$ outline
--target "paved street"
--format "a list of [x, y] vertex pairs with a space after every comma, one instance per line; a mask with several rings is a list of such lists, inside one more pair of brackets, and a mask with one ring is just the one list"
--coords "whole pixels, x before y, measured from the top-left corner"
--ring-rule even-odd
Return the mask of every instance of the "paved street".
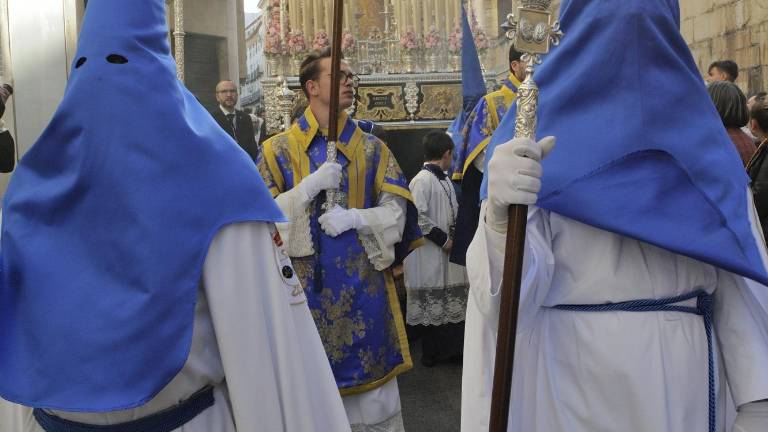
[[421, 340], [411, 342], [411, 352], [415, 367], [410, 371], [398, 377], [405, 428], [406, 432], [458, 432], [460, 428], [460, 413], [461, 365], [441, 363], [431, 368], [425, 368], [420, 364], [421, 352]]

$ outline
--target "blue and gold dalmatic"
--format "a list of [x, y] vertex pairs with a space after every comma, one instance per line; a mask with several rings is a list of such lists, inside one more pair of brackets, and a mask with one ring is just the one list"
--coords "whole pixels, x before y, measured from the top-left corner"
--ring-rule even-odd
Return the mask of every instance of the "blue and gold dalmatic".
[[[343, 395], [355, 394], [376, 388], [412, 367], [405, 331], [391, 270], [377, 271], [371, 263], [356, 230], [349, 230], [334, 238], [324, 233], [318, 222], [320, 205], [315, 201], [310, 206], [310, 231], [315, 250], [314, 255], [292, 259], [296, 271], [305, 289], [311, 311], [327, 353], [337, 384]], [[412, 201], [406, 179], [389, 149], [377, 138], [362, 131], [352, 119], [343, 114], [340, 121], [337, 159], [343, 167], [339, 198], [342, 207], [364, 209], [376, 206], [381, 192], [387, 192]], [[266, 141], [258, 163], [259, 169], [274, 197], [291, 189], [326, 161], [327, 140], [309, 108], [289, 130]]]
[[452, 173], [452, 179], [456, 181], [462, 180], [467, 169], [477, 156], [485, 150], [494, 131], [516, 98], [518, 88], [521, 83], [511, 72], [500, 89], [484, 96], [470, 114], [462, 130], [463, 144], [456, 145], [453, 152]]

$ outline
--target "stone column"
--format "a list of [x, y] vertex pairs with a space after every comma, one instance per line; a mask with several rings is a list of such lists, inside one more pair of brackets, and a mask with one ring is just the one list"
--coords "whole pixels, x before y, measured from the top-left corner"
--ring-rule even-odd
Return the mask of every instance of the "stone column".
[[291, 23], [292, 28], [303, 31], [302, 26], [301, 13], [300, 0], [291, 0], [290, 6], [294, 9], [294, 19]]
[[321, 18], [322, 16], [321, 4], [320, 0], [313, 0], [312, 10], [313, 24], [312, 33], [310, 36], [310, 43], [315, 34], [320, 30], [323, 24]]
[[303, 26], [302, 30], [306, 39], [308, 43], [312, 43], [310, 38], [315, 34], [312, 30], [311, 17], [312, 17], [311, 10], [312, 3], [311, 0], [301, 0], [302, 4], [302, 10]]
[[332, 39], [332, 34], [333, 30], [332, 25], [333, 22], [332, 18], [333, 8], [333, 0], [325, 0], [323, 1], [325, 8], [324, 7], [325, 25], [325, 30], [328, 35], [329, 39]]
[[393, 2], [394, 10], [394, 14], [395, 20], [397, 25], [398, 33], [401, 33], [403, 28], [402, 14], [401, 9], [401, 1], [399, 0], [394, 0]]

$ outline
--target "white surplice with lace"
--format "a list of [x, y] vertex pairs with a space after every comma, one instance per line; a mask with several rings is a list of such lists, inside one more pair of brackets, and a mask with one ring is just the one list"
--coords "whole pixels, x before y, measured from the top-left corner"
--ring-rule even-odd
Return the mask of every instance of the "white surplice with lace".
[[[449, 262], [449, 254], [442, 249], [442, 245], [438, 245], [428, 239], [423, 246], [416, 249], [404, 261], [405, 283], [408, 295], [406, 321], [410, 325], [425, 325], [436, 326], [446, 324], [463, 322], [465, 318], [468, 285], [465, 267]], [[447, 177], [441, 181], [430, 171], [423, 168], [412, 180], [409, 186], [415, 205], [418, 209], [420, 230], [426, 235], [435, 227], [448, 234], [451, 226], [455, 224], [458, 208], [457, 197], [451, 182]]]

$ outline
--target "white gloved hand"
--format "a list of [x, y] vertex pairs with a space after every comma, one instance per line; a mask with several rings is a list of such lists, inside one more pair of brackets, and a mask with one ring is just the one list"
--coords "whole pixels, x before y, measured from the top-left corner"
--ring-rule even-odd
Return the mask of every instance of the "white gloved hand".
[[733, 432], [763, 432], [768, 431], [768, 400], [763, 400], [765, 401], [754, 402], [742, 405], [739, 409], [732, 431]]
[[331, 210], [320, 216], [318, 220], [324, 232], [330, 236], [335, 237], [351, 229], [359, 229], [362, 225], [362, 217], [356, 209], [345, 209], [337, 205], [331, 209]]
[[508, 219], [508, 207], [513, 204], [531, 205], [536, 203], [541, 184], [542, 169], [540, 161], [551, 151], [555, 144], [555, 138], [550, 136], [542, 139], [537, 143], [527, 138], [516, 138], [496, 148], [488, 165], [488, 197], [488, 203], [486, 213], [486, 223], [497, 232], [506, 232]]
[[303, 192], [309, 200], [314, 199], [317, 194], [324, 190], [337, 188], [341, 182], [342, 168], [340, 164], [333, 162], [325, 162], [316, 171], [305, 178], [300, 182], [297, 188]]

